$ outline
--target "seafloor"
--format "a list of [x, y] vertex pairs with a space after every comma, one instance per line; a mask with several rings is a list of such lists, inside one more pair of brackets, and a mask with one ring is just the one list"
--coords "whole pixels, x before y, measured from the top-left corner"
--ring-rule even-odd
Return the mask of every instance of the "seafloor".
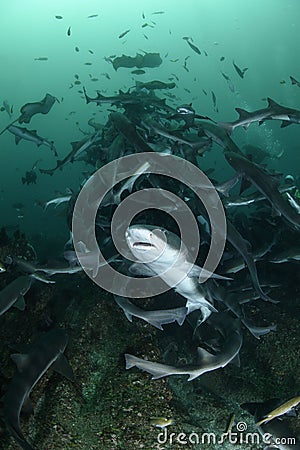
[[[161, 361], [165, 343], [164, 336], [162, 332], [139, 320], [128, 321], [111, 296], [92, 283], [85, 275], [55, 276], [56, 284], [51, 285], [36, 282], [26, 296], [27, 306], [24, 312], [12, 308], [0, 318], [0, 383], [2, 394], [16, 370], [9, 356], [13, 344], [29, 342], [53, 326], [59, 326], [67, 330], [70, 340], [66, 353], [77, 379], [73, 384], [50, 369], [34, 389], [31, 396], [34, 406], [34, 416], [22, 416], [21, 429], [36, 450], [67, 450], [76, 449], [89, 450], [170, 449], [175, 450], [184, 448], [205, 449], [263, 449], [265, 444], [234, 444], [227, 441], [222, 444], [207, 443], [203, 444], [181, 443], [175, 440], [179, 433], [196, 433], [201, 437], [202, 433], [215, 433], [219, 437], [225, 430], [230, 416], [234, 413], [236, 422], [245, 422], [248, 432], [256, 432], [253, 418], [239, 407], [242, 402], [261, 401], [275, 397], [285, 400], [300, 393], [300, 381], [299, 286], [299, 271], [296, 264], [272, 266], [272, 278], [281, 283], [281, 287], [276, 289], [276, 296], [281, 302], [277, 305], [258, 301], [248, 310], [252, 318], [261, 322], [263, 318], [277, 324], [277, 330], [257, 340], [245, 330], [243, 346], [240, 353], [241, 368], [231, 365], [207, 374], [189, 383], [184, 375], [153, 381], [149, 375], [136, 369], [125, 370], [124, 353], [128, 352], [138, 356]], [[30, 257], [30, 250], [23, 235], [17, 235], [12, 239], [1, 242], [0, 260], [7, 255], [14, 254]], [[160, 444], [157, 437], [161, 430], [150, 425], [149, 418], [162, 416], [174, 419], [174, 424], [168, 427], [168, 438], [173, 432], [173, 442], [165, 442], [161, 435]], [[4, 425], [0, 422], [0, 449], [11, 450], [19, 448], [4, 430]], [[0, 289], [17, 276], [16, 272], [8, 271], [0, 275]], [[300, 428], [298, 418], [290, 418], [289, 424], [299, 435]], [[183, 341], [181, 354], [187, 344]]]

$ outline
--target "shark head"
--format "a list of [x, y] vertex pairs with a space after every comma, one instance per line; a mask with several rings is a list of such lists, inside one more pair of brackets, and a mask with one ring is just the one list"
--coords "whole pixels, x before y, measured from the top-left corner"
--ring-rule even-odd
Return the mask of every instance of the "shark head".
[[164, 259], [170, 257], [168, 250], [166, 232], [162, 229], [154, 226], [142, 225], [134, 225], [127, 228], [125, 236], [127, 244], [131, 252], [139, 262], [146, 263], [150, 263], [162, 258]]

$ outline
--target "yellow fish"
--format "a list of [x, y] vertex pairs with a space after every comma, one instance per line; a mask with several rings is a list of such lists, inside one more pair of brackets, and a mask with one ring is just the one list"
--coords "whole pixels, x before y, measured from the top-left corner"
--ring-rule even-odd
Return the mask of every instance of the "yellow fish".
[[284, 403], [270, 412], [262, 419], [258, 422], [257, 421], [256, 425], [259, 426], [272, 420], [275, 418], [285, 414], [293, 408], [295, 408], [300, 402], [300, 396], [297, 396], [293, 398]]
[[174, 423], [174, 420], [170, 418], [171, 419], [168, 419], [164, 417], [153, 417], [155, 418], [150, 418], [150, 424], [153, 426], [160, 428], [164, 428]]

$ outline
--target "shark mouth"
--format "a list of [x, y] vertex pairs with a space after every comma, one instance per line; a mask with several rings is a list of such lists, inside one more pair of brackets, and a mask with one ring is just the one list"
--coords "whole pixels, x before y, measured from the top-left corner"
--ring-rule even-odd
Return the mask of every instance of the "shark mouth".
[[154, 245], [148, 242], [142, 242], [136, 241], [138, 242], [134, 242], [133, 245], [132, 243], [133, 247], [147, 247], [147, 248], [151, 247], [155, 247]]

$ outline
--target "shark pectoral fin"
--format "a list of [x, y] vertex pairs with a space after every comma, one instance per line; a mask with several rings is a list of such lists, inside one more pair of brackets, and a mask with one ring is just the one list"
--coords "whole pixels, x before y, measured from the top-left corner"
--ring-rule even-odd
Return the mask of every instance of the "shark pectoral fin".
[[198, 277], [200, 282], [200, 283], [204, 282], [202, 280], [206, 281], [207, 279], [208, 278], [212, 278], [226, 280], [232, 280], [232, 278], [230, 277], [226, 277], [209, 271], [203, 268], [196, 265], [194, 265], [189, 271], [187, 275], [189, 278]]
[[207, 351], [201, 347], [198, 347], [197, 349], [198, 357], [198, 361], [201, 365], [203, 364], [207, 364], [214, 360], [216, 357], [212, 354]]
[[158, 322], [160, 321], [151, 320], [147, 320], [148, 323], [153, 326], [157, 328], [158, 329], [163, 331], [162, 323]]
[[30, 395], [26, 395], [26, 396], [23, 403], [22, 408], [21, 410], [23, 414], [29, 415], [34, 413], [34, 410], [33, 405], [29, 396]]
[[128, 320], [128, 321], [132, 322], [132, 314], [130, 313], [124, 309], [123, 310], [125, 315]]
[[17, 354], [13, 354], [10, 356], [16, 365], [19, 372], [22, 372], [28, 365], [28, 356], [27, 354], [19, 353]]
[[17, 145], [20, 141], [22, 138], [19, 136], [15, 136], [15, 144]]
[[71, 381], [74, 381], [74, 374], [72, 369], [66, 357], [61, 353], [54, 363], [52, 365], [53, 370], [62, 375]]
[[284, 128], [293, 124], [293, 122], [289, 121], [282, 121], [280, 128]]
[[[294, 407], [292, 408], [285, 413], [285, 416], [290, 417], [298, 417], [298, 413], [297, 412], [294, 408]], [[280, 419], [280, 417], [277, 418]]]
[[230, 362], [230, 364], [232, 364], [238, 367], [240, 367], [240, 361], [239, 352]]
[[176, 319], [177, 323], [181, 326], [185, 320], [186, 316], [187, 316], [188, 308], [186, 307], [181, 307], [183, 308], [179, 308], [178, 311]]
[[23, 295], [19, 295], [16, 301], [13, 306], [22, 311], [24, 311], [26, 306], [25, 301]]
[[243, 177], [242, 178], [242, 179], [240, 187], [239, 195], [242, 195], [243, 192], [247, 190], [247, 189], [251, 187], [251, 182]]

